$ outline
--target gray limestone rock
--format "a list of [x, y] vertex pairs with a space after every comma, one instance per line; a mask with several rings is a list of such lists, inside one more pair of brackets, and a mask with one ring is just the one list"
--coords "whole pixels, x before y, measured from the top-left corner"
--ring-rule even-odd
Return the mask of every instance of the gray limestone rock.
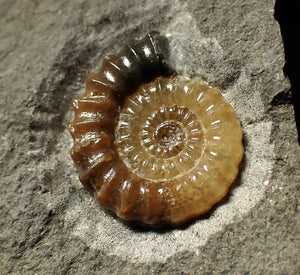
[[[25, 274], [268, 274], [296, 274], [300, 269], [298, 258], [299, 252], [299, 151], [289, 84], [283, 73], [284, 57], [279, 25], [274, 19], [274, 0], [241, 0], [165, 1], [151, 0], [106, 1], [96, 0], [54, 1], [12, 1], [0, 0], [0, 93], [1, 142], [0, 153], [1, 176], [0, 209], [1, 224], [0, 273]], [[163, 232], [130, 228], [102, 210], [80, 183], [69, 154], [72, 143], [67, 127], [73, 116], [71, 100], [84, 92], [86, 74], [98, 70], [105, 54], [118, 51], [130, 37], [142, 38], [150, 30], [157, 30], [166, 35], [170, 44], [170, 62], [180, 74], [201, 77], [212, 85], [220, 88], [224, 96], [234, 107], [244, 130], [245, 156], [240, 175], [227, 198], [209, 214], [183, 228]]]

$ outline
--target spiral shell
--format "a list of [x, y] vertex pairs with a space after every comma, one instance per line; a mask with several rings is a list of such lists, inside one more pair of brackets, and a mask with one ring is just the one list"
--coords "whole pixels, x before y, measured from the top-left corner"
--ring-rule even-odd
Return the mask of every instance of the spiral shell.
[[127, 221], [136, 221], [149, 225], [159, 225], [163, 224], [178, 225], [207, 212], [225, 196], [238, 173], [238, 168], [243, 155], [242, 131], [233, 109], [225, 100], [219, 91], [198, 78], [191, 79], [181, 76], [170, 76], [171, 72], [165, 64], [161, 44], [165, 38], [156, 33], [151, 33], [141, 40], [125, 46], [119, 54], [107, 57], [98, 73], [88, 76], [85, 93], [73, 102], [75, 117], [69, 128], [74, 140], [74, 145], [71, 151], [71, 155], [79, 170], [79, 176], [82, 183], [93, 191], [95, 198], [103, 208], [115, 212], [118, 217]]

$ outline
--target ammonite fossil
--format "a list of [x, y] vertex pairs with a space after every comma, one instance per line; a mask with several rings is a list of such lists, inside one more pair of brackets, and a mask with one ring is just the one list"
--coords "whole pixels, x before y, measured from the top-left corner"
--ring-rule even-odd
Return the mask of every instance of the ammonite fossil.
[[136, 221], [148, 225], [159, 225], [163, 224], [176, 225], [184, 223], [207, 212], [225, 196], [238, 173], [238, 168], [243, 154], [242, 131], [233, 109], [225, 100], [219, 91], [198, 78], [191, 79], [171, 73], [165, 62], [163, 50], [164, 37], [156, 33], [150, 33], [142, 40], [127, 44], [118, 55], [107, 56], [99, 72], [88, 76], [85, 93], [73, 102], [75, 117], [69, 128], [74, 140], [74, 145], [70, 153], [78, 168], [81, 182], [93, 192], [96, 200], [105, 209], [115, 212], [118, 217], [127, 221]]

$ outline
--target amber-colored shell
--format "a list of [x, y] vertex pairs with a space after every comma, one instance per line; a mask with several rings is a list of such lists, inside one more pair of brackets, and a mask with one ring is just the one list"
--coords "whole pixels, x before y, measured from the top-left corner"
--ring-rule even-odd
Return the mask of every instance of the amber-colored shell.
[[[149, 225], [158, 225], [163, 224], [178, 225], [205, 213], [225, 196], [238, 173], [238, 168], [243, 155], [242, 131], [233, 109], [225, 100], [219, 91], [198, 78], [190, 79], [180, 76], [157, 77], [149, 83], [140, 75], [144, 73], [161, 75], [167, 71], [157, 47], [155, 37], [151, 34], [136, 43], [134, 47], [126, 46], [133, 55], [131, 60], [121, 53], [106, 60], [98, 73], [87, 77], [87, 87], [84, 95], [74, 100], [75, 118], [69, 128], [74, 140], [74, 145], [71, 151], [71, 155], [78, 168], [81, 182], [93, 191], [96, 199], [101, 206], [116, 213], [118, 217], [127, 221], [137, 221]], [[132, 85], [131, 77], [141, 79]], [[132, 65], [124, 74], [126, 64]], [[143, 52], [147, 61], [141, 61]], [[149, 56], [153, 59], [149, 63]]]

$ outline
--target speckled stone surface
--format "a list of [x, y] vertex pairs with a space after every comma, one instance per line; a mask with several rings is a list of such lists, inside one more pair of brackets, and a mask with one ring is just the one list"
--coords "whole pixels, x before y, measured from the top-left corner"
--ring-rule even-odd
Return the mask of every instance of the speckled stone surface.
[[[274, 1], [235, 0], [171, 1], [129, 1], [10, 1], [0, 0], [0, 93], [1, 144], [0, 149], [1, 183], [0, 188], [0, 274], [27, 274], [298, 274], [300, 269], [298, 258], [300, 250], [299, 232], [300, 226], [299, 209], [299, 150], [289, 83], [283, 74], [284, 57], [279, 25], [274, 19]], [[201, 77], [221, 90], [225, 98], [234, 106], [244, 131], [245, 156], [238, 179], [226, 199], [207, 215], [180, 229], [157, 231], [129, 227], [102, 210], [80, 183], [69, 154], [73, 142], [66, 128], [73, 117], [71, 100], [84, 92], [86, 74], [98, 70], [105, 54], [118, 51], [130, 37], [142, 38], [150, 30], [158, 30], [167, 36], [170, 44], [170, 63], [180, 74]]]

